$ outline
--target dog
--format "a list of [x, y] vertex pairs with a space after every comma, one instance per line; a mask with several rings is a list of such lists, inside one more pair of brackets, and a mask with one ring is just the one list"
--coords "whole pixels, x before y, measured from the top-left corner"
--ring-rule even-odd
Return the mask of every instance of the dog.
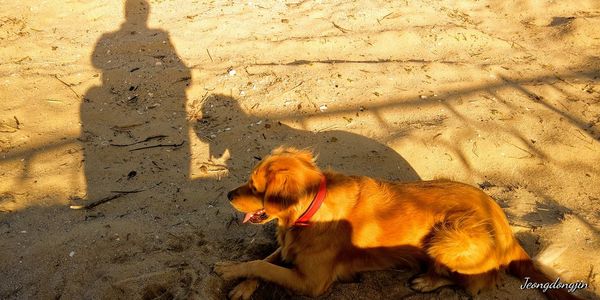
[[[505, 215], [495, 201], [481, 190], [465, 184], [444, 180], [399, 183], [379, 181], [368, 177], [348, 176], [330, 171], [323, 172], [316, 165], [311, 151], [279, 147], [254, 168], [247, 183], [229, 192], [227, 196], [232, 206], [245, 214], [243, 223], [263, 224], [277, 219], [277, 240], [280, 247], [265, 259], [240, 263], [230, 262], [217, 263], [213, 269], [225, 280], [244, 278], [228, 295], [233, 299], [249, 299], [259, 285], [259, 280], [271, 282], [307, 296], [319, 296], [326, 292], [335, 281], [349, 279], [360, 272], [402, 267], [415, 268], [423, 272], [409, 282], [409, 287], [418, 292], [428, 292], [444, 286], [459, 285], [472, 295], [495, 283], [500, 271], [505, 270], [521, 279], [528, 277], [535, 282], [553, 282], [538, 270], [512, 233]], [[578, 299], [564, 290], [548, 289], [545, 294], [552, 299]]]

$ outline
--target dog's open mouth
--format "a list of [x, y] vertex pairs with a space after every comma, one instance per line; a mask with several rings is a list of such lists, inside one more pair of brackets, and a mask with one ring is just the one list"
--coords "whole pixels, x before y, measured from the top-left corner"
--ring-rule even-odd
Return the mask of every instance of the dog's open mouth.
[[243, 223], [245, 223], [249, 221], [252, 223], [259, 223], [264, 220], [268, 218], [268, 217], [264, 209], [260, 209], [260, 210], [254, 212], [248, 213], [245, 214], [244, 218]]

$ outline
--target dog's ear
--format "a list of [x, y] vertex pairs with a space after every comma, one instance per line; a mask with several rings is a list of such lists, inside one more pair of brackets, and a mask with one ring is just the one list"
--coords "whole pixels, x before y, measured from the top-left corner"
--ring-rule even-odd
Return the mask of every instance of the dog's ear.
[[281, 150], [281, 148], [274, 151], [270, 160], [266, 166], [265, 175], [266, 178], [264, 202], [265, 209], [272, 212], [285, 210], [294, 205], [305, 195], [312, 192], [317, 189], [320, 183], [321, 173], [314, 163], [312, 154], [308, 151], [298, 150], [291, 148]]
[[288, 166], [283, 165], [279, 162], [274, 162], [268, 167], [267, 174], [264, 201], [265, 208], [269, 211], [279, 211], [284, 210], [297, 203], [302, 187]]

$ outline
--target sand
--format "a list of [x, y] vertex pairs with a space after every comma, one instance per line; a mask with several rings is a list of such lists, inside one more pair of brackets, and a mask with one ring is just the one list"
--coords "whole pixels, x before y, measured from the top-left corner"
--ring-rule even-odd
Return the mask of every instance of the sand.
[[[529, 253], [563, 281], [583, 281], [589, 286], [577, 294], [588, 299], [600, 299], [600, 2], [592, 0], [573, 1], [371, 1], [359, 0], [341, 4], [328, 1], [177, 1], [163, 0], [122, 2], [116, 1], [22, 1], [0, 2], [0, 258], [0, 299], [223, 299], [235, 282], [225, 282], [211, 271], [215, 261], [260, 259], [274, 249], [273, 225], [262, 227], [242, 224], [225, 197], [228, 190], [244, 182], [253, 165], [280, 144], [311, 148], [318, 154], [320, 167], [388, 180], [422, 180], [446, 177], [481, 187], [503, 207], [515, 233]], [[468, 299], [460, 289], [445, 288], [430, 294], [416, 294], [405, 285], [413, 273], [396, 270], [365, 273], [352, 282], [338, 283], [320, 299]], [[507, 276], [498, 287], [487, 290], [475, 299], [541, 299], [538, 291], [518, 289], [522, 281]], [[256, 292], [254, 299], [303, 299], [268, 283]], [[86, 205], [111, 196], [115, 198], [88, 209], [71, 210], [70, 205]]]

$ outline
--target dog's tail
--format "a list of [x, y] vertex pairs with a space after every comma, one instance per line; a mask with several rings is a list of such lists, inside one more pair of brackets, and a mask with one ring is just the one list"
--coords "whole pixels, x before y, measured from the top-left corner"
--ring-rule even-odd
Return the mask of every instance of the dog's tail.
[[[514, 253], [516, 254], [514, 259], [509, 263], [508, 268], [509, 273], [525, 282], [524, 285], [528, 282], [532, 283], [547, 284], [548, 288], [539, 289], [550, 299], [559, 300], [582, 299], [570, 293], [565, 289], [560, 289], [550, 286], [556, 279], [552, 280], [535, 266], [533, 261], [521, 246], [517, 243], [515, 243]], [[526, 286], [521, 287], [526, 289]]]

